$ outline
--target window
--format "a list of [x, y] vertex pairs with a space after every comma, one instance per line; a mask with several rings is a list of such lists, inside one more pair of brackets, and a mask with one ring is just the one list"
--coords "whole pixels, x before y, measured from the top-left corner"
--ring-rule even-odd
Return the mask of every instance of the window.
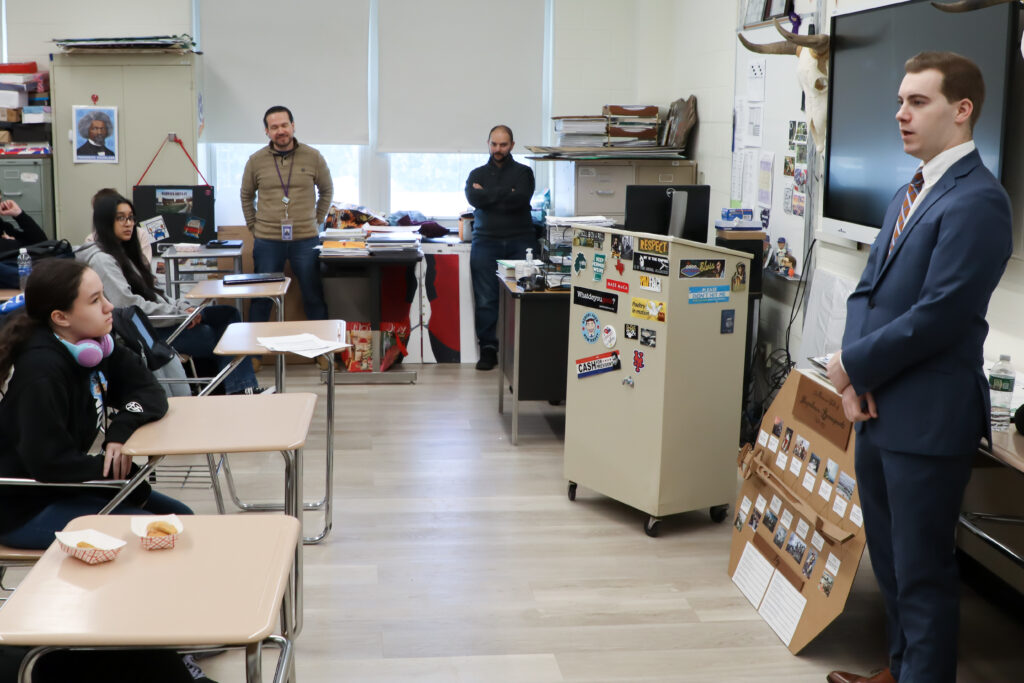
[[[211, 170], [207, 179], [216, 186], [215, 218], [217, 225], [245, 225], [240, 200], [240, 185], [245, 165], [249, 157], [267, 143], [246, 144], [200, 144], [198, 164]], [[334, 188], [333, 201], [358, 203], [359, 189], [359, 145], [320, 145], [311, 143], [324, 157], [331, 172]]]
[[[390, 213], [405, 210], [418, 211], [431, 218], [454, 218], [469, 208], [464, 192], [466, 179], [473, 169], [486, 163], [488, 158], [485, 148], [480, 154], [440, 153], [390, 153]], [[532, 162], [516, 157], [518, 161], [532, 166]]]

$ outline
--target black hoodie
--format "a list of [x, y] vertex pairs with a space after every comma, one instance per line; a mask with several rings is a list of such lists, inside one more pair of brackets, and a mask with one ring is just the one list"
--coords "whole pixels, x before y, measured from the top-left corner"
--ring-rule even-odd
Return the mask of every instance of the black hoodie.
[[[76, 482], [103, 478], [103, 456], [87, 454], [100, 431], [101, 415], [92, 388], [102, 373], [106, 386], [101, 393], [105, 407], [116, 411], [107, 423], [103, 442], [123, 443], [139, 426], [163, 417], [167, 409], [166, 394], [139, 357], [120, 345], [95, 368], [83, 368], [49, 329], [39, 329], [27, 341], [16, 358], [12, 377], [0, 404], [0, 477], [25, 477], [47, 482]], [[22, 525], [52, 501], [67, 495], [70, 489], [8, 486], [0, 486], [0, 532], [9, 531]], [[149, 494], [149, 487], [144, 484], [132, 494], [132, 500], [145, 500]]]

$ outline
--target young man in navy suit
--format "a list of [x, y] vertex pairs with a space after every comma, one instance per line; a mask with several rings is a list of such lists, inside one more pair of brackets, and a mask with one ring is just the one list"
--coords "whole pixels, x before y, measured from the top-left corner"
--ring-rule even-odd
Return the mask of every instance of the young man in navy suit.
[[889, 207], [857, 287], [848, 299], [843, 346], [829, 364], [828, 376], [842, 396], [847, 418], [857, 423], [856, 468], [870, 559], [886, 605], [890, 666], [871, 677], [832, 671], [829, 683], [955, 683], [960, 599], [954, 536], [963, 495], [981, 437], [989, 437], [989, 389], [982, 370], [987, 306], [1012, 251], [1012, 222], [1008, 194], [983, 165], [971, 135], [985, 96], [982, 75], [974, 62], [953, 53], [924, 52], [907, 61], [898, 97], [897, 121], [905, 152], [922, 162], [912, 182], [898, 191]]

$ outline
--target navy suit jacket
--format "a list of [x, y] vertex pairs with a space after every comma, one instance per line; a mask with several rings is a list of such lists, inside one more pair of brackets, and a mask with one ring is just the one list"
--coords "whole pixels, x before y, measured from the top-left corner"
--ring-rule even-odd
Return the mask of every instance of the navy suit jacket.
[[989, 300], [1002, 275], [1012, 250], [1012, 223], [1009, 196], [973, 151], [950, 167], [918, 205], [887, 259], [887, 251], [907, 188], [901, 188], [890, 205], [858, 285], [847, 301], [847, 318], [842, 347], [842, 362], [858, 395], [873, 392], [879, 417], [857, 425], [881, 449], [928, 455], [961, 455], [974, 452], [983, 436], [990, 438], [988, 385], [983, 372], [983, 344], [989, 328], [985, 319]]

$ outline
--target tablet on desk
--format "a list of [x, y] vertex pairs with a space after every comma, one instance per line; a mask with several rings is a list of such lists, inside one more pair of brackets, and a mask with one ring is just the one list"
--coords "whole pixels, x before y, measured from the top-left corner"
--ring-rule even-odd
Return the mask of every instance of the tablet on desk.
[[223, 285], [244, 285], [260, 283], [281, 282], [286, 279], [283, 273], [277, 273], [253, 273], [228, 275], [223, 278]]

